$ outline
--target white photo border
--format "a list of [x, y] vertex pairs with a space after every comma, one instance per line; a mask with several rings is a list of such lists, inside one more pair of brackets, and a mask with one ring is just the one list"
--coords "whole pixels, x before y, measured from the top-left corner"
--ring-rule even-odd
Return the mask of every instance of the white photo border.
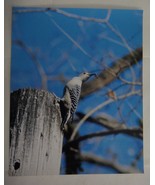
[[[149, 79], [150, 73], [150, 55], [149, 57], [150, 49], [150, 19], [149, 0], [128, 0], [124, 1], [120, 0], [103, 0], [67, 0], [48, 0], [44, 1], [40, 0], [5, 0], [5, 15], [4, 19], [5, 23], [5, 30], [4, 39], [5, 43], [4, 64], [5, 80], [4, 82], [5, 86], [4, 88], [5, 92], [4, 96], [5, 100], [4, 119], [5, 119], [4, 126], [5, 139], [4, 143], [5, 147], [4, 149], [5, 159], [4, 167], [5, 179], [5, 183], [8, 185], [24, 185], [28, 184], [47, 185], [62, 185], [60, 184], [68, 185], [72, 184], [79, 185], [95, 185], [93, 184], [100, 185], [118, 185], [116, 184], [123, 185], [144, 185], [149, 184], [150, 178], [150, 109], [150, 83]], [[98, 175], [70, 175], [48, 176], [30, 176], [12, 177], [8, 176], [9, 144], [9, 114], [10, 80], [10, 72], [11, 50], [11, 22], [12, 8], [13, 6], [28, 7], [66, 7], [71, 7], [98, 8], [123, 9], [140, 9], [144, 11], [143, 18], [143, 102], [144, 124], [144, 174], [122, 174], [112, 175], [108, 174]]]

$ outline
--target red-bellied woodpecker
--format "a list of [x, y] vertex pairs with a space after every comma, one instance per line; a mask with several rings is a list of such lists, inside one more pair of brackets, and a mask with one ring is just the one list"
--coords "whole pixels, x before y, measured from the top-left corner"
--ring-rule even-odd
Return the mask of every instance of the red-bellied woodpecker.
[[70, 121], [71, 122], [73, 121], [73, 117], [77, 107], [80, 96], [82, 83], [86, 81], [92, 76], [98, 76], [95, 74], [84, 72], [78, 76], [73, 78], [65, 85], [63, 97], [60, 102], [60, 105], [62, 117], [61, 129], [64, 130], [65, 125]]

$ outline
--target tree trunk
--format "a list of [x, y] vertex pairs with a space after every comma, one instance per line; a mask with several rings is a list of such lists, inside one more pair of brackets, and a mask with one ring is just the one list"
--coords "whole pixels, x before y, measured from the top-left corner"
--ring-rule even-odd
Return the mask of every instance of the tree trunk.
[[10, 118], [10, 153], [9, 174], [12, 175], [58, 175], [60, 170], [61, 155], [62, 149], [62, 143], [63, 137], [62, 133], [60, 129], [61, 117], [59, 105], [57, 102], [57, 98], [52, 94], [43, 90], [22, 89], [11, 93]]

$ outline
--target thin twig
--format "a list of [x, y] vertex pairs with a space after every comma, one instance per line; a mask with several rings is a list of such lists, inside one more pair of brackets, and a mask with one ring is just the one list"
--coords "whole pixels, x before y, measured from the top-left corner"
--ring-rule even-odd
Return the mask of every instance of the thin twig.
[[[126, 40], [120, 32], [113, 27], [111, 23], [107, 22], [106, 23], [106, 24], [113, 33], [114, 33], [121, 39], [123, 43], [126, 47], [131, 54], [133, 50], [130, 46], [129, 46]], [[134, 55], [133, 56], [134, 58]]]
[[[130, 110], [126, 116], [126, 117], [130, 117], [131, 113], [134, 112], [140, 120], [143, 118], [140, 115], [136, 110], [138, 106], [141, 103], [142, 100], [142, 97], [139, 100], [135, 102], [135, 105], [130, 107]], [[127, 103], [129, 103], [127, 102]], [[128, 105], [129, 105], [129, 104]]]
[[94, 164], [101, 166], [109, 167], [115, 170], [119, 173], [140, 173], [140, 172], [137, 168], [133, 167], [130, 167], [122, 165], [112, 160], [105, 159], [100, 157], [93, 154], [83, 153], [81, 153], [80, 156], [80, 160]]
[[131, 82], [131, 81], [126, 80], [119, 76], [118, 78], [124, 83], [129, 85], [133, 85], [142, 86], [142, 82], [134, 81]]
[[42, 83], [41, 81], [42, 87], [43, 89], [47, 89], [47, 76], [43, 68], [39, 62], [35, 54], [31, 48], [26, 45], [23, 41], [19, 40], [16, 40], [12, 42], [16, 44], [19, 46], [23, 49], [24, 49], [25, 52], [29, 55], [36, 66], [41, 77], [41, 79]]
[[131, 166], [136, 167], [138, 162], [143, 155], [143, 149], [141, 149], [139, 153], [136, 155], [134, 160], [132, 161]]
[[101, 40], [102, 39], [105, 39], [109, 41], [119, 45], [126, 48], [124, 44], [123, 43], [116, 40], [110, 37], [102, 35], [100, 35]]
[[84, 51], [86, 50], [82, 48], [70, 35], [59, 25], [57, 23], [53, 18], [51, 14], [48, 12], [45, 13], [50, 17], [50, 19], [54, 25], [58, 28], [60, 32], [64, 34], [77, 48], [79, 48], [82, 53], [91, 59], [92, 59], [92, 56], [86, 51]]
[[141, 115], [139, 114], [135, 108], [136, 107], [133, 107], [128, 101], [127, 103], [129, 107], [130, 107], [131, 111], [135, 113], [136, 116], [140, 119], [142, 119]]

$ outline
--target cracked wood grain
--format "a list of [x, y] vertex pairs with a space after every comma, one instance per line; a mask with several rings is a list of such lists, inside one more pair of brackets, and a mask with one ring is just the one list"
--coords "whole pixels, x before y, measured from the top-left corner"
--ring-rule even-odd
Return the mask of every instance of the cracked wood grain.
[[58, 175], [60, 170], [60, 165], [62, 149], [62, 140], [63, 138], [62, 133], [60, 130], [61, 117], [60, 112], [59, 105], [55, 96], [47, 91], [41, 90], [27, 89], [23, 89], [11, 93], [10, 116], [10, 153], [9, 174], [13, 176], [24, 175]]

